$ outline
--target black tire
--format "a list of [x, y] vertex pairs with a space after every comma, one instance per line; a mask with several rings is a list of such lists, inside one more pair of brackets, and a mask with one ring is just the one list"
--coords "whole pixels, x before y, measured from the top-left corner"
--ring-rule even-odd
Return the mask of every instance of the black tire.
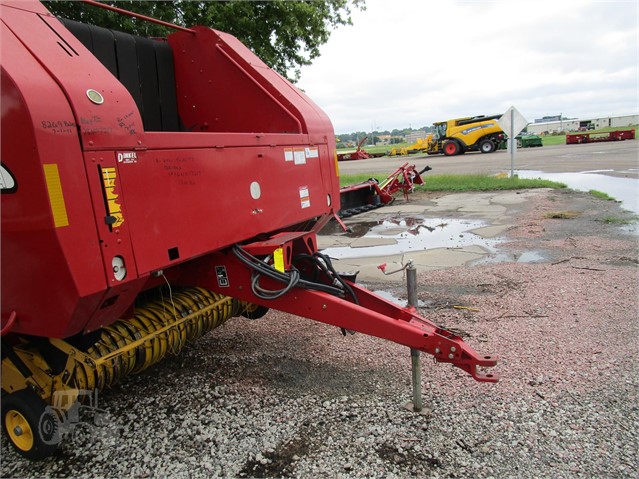
[[29, 389], [25, 389], [2, 397], [2, 427], [9, 441], [19, 454], [31, 460], [39, 460], [50, 456], [56, 449], [60, 441], [60, 422], [58, 416], [53, 409], [44, 402], [36, 393]]
[[245, 310], [240, 314], [245, 318], [253, 320], [258, 319], [264, 316], [268, 312], [269, 308], [259, 305], [251, 304], [249, 309]]
[[494, 143], [490, 140], [484, 140], [480, 142], [479, 146], [479, 150], [483, 153], [492, 153], [496, 148]]
[[454, 156], [460, 154], [461, 150], [461, 149], [458, 143], [454, 141], [450, 140], [448, 140], [443, 146], [443, 151], [445, 156]]

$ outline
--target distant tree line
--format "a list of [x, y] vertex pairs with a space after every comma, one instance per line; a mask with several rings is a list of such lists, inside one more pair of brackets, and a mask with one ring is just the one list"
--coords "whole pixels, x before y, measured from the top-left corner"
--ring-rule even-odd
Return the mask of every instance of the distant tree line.
[[425, 126], [416, 129], [410, 128], [387, 130], [380, 131], [376, 130], [371, 132], [360, 131], [349, 133], [345, 133], [337, 134], [338, 142], [337, 147], [342, 148], [346, 147], [350, 144], [357, 144], [365, 137], [367, 137], [365, 144], [375, 144], [380, 142], [380, 136], [391, 136], [389, 143], [394, 144], [403, 143], [405, 140], [405, 136], [416, 131], [420, 131], [431, 132], [433, 126]]

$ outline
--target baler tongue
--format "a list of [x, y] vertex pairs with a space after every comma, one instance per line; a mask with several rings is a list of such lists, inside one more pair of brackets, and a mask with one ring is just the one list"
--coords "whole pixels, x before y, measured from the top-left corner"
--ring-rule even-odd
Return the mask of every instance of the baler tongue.
[[[221, 288], [215, 276], [209, 277], [207, 287], [248, 302], [287, 312], [335, 326], [344, 330], [357, 332], [389, 340], [432, 355], [437, 362], [450, 363], [466, 372], [476, 380], [482, 382], [498, 382], [499, 374], [485, 372], [477, 368], [489, 368], [497, 365], [498, 357], [493, 355], [481, 355], [463, 341], [461, 337], [420, 316], [414, 307], [401, 307], [378, 296], [336, 272], [328, 257], [314, 250], [316, 239], [314, 233], [283, 233], [267, 240], [232, 248], [233, 254], [217, 253], [213, 261], [217, 268], [223, 267], [228, 276]], [[277, 261], [273, 258], [283, 258], [276, 267]]]

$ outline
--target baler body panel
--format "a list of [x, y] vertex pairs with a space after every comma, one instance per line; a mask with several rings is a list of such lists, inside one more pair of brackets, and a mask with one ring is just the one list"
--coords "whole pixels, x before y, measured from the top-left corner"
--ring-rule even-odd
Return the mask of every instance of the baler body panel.
[[[101, 263], [100, 249], [75, 118], [64, 93], [42, 65], [36, 60], [6, 25], [2, 22], [2, 154], [2, 165], [11, 172], [16, 184], [14, 191], [3, 192], [1, 209], [2, 217], [2, 314], [4, 318], [13, 311], [19, 312], [20, 318], [15, 327], [15, 332], [57, 337], [64, 337], [79, 331], [98, 306], [107, 286], [103, 269], [86, 266]], [[5, 8], [3, 14], [13, 9]]]
[[[232, 36], [197, 26], [194, 33], [177, 32], [166, 43], [56, 19], [39, 4], [3, 2], [2, 91], [2, 164], [16, 178], [18, 190], [2, 194], [2, 318], [18, 313], [13, 332], [63, 338], [113, 323], [131, 306], [136, 294], [155, 283], [149, 273], [165, 270], [224, 247], [286, 228], [311, 229], [325, 223], [339, 207], [339, 184], [334, 157], [335, 144], [331, 122], [310, 99], [269, 68]], [[113, 272], [117, 260], [127, 269], [124, 278]]]
[[[124, 192], [125, 224], [129, 226], [134, 247], [135, 261], [142, 275], [225, 247], [268, 231], [296, 225], [325, 214], [327, 207], [327, 193], [320, 182], [310, 180], [323, 177], [319, 157], [328, 157], [326, 146], [307, 148], [297, 145], [289, 148], [274, 146], [208, 149], [168, 150], [151, 149], [137, 154], [136, 162], [119, 163], [119, 177]], [[305, 151], [313, 151], [310, 158], [306, 159]]]

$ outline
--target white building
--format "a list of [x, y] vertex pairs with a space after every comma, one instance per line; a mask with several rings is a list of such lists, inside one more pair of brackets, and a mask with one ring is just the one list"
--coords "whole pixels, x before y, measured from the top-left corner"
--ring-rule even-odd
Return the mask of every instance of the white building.
[[562, 131], [596, 130], [601, 128], [612, 127], [617, 127], [621, 128], [639, 124], [639, 115], [626, 115], [624, 116], [605, 117], [599, 118], [559, 120], [546, 122], [534, 123], [529, 124], [527, 128], [528, 132], [535, 134], [550, 133]]
[[426, 138], [427, 134], [426, 132], [422, 130], [418, 130], [410, 133], [405, 136], [405, 141], [409, 143], [414, 143], [418, 140], [416, 139], [420, 139]]

